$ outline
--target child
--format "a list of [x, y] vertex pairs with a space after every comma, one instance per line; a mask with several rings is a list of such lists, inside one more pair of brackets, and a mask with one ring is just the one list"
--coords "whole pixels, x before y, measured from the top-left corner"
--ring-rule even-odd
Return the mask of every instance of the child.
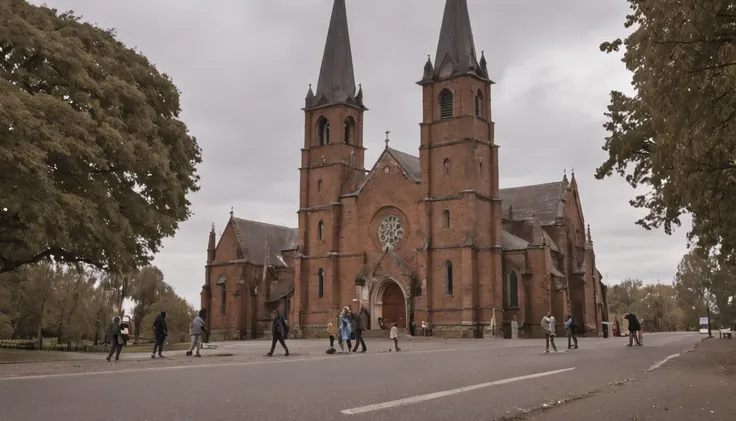
[[335, 337], [337, 334], [337, 328], [330, 322], [327, 327], [327, 332], [329, 336], [330, 345], [328, 350], [327, 351], [328, 354], [334, 354], [336, 351], [334, 347], [334, 343]]
[[390, 330], [390, 338], [393, 340], [396, 352], [400, 352], [400, 348], [398, 346], [398, 336], [399, 338], [397, 324], [398, 323], [394, 322]]

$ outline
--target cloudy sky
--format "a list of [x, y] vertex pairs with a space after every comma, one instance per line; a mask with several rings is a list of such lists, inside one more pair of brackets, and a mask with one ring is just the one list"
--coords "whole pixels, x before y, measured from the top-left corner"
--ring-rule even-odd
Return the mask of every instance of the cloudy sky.
[[[208, 231], [213, 221], [220, 232], [233, 206], [238, 217], [297, 227], [299, 149], [303, 146], [303, 103], [310, 82], [316, 84], [333, 0], [44, 0], [47, 5], [63, 10], [73, 9], [86, 20], [107, 28], [115, 28], [122, 42], [143, 52], [160, 70], [169, 74], [182, 92], [183, 118], [203, 149], [202, 190], [191, 197], [194, 216], [182, 225], [176, 237], [168, 240], [154, 262], [163, 270], [167, 281], [196, 306], [203, 281]], [[630, 90], [630, 77], [619, 57], [599, 52], [599, 43], [627, 35], [623, 22], [629, 9], [626, 0], [515, 0], [468, 0], [477, 50], [485, 50], [494, 87], [493, 110], [500, 153], [501, 187], [508, 187], [561, 180], [564, 169], [576, 171], [586, 222], [591, 224], [599, 268], [610, 284], [631, 276], [649, 282], [670, 281], [685, 250], [685, 226], [670, 237], [661, 232], [648, 232], [633, 223], [643, 214], [627, 204], [635, 193], [620, 179], [597, 181], [593, 176], [596, 167], [605, 160], [603, 118], [610, 90]], [[427, 54], [435, 54], [445, 0], [346, 0], [356, 77], [363, 85], [366, 105], [365, 128], [366, 163], [370, 167], [383, 147], [384, 132], [391, 129], [392, 147], [418, 155], [421, 90], [414, 82], [420, 79]]]

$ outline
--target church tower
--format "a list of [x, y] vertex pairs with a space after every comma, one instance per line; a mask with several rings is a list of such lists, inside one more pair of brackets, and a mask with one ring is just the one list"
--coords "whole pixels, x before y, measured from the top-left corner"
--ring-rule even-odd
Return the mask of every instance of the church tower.
[[500, 307], [501, 291], [501, 222], [498, 174], [498, 150], [494, 140], [494, 125], [491, 118], [491, 86], [484, 54], [479, 57], [476, 53], [468, 9], [467, 0], [447, 0], [434, 63], [429, 58], [425, 65], [423, 77], [418, 83], [423, 88], [423, 120], [421, 124], [420, 165], [425, 200], [426, 228], [430, 238], [430, 246], [426, 256], [430, 274], [442, 274], [442, 277], [432, 275], [431, 282], [444, 286], [431, 288], [432, 294], [442, 294], [457, 308], [463, 308], [461, 324], [478, 329], [481, 322], [488, 323], [491, 317], [490, 309]]
[[328, 308], [338, 306], [337, 261], [332, 255], [339, 250], [339, 234], [341, 209], [340, 196], [354, 191], [365, 176], [363, 137], [363, 114], [367, 109], [363, 104], [362, 88], [356, 86], [348, 26], [345, 0], [335, 0], [328, 31], [317, 87], [313, 91], [311, 83], [305, 101], [305, 132], [300, 173], [299, 246], [301, 256], [296, 263], [293, 321], [296, 328], [306, 321], [300, 319], [301, 310], [306, 306], [308, 296], [316, 294]]

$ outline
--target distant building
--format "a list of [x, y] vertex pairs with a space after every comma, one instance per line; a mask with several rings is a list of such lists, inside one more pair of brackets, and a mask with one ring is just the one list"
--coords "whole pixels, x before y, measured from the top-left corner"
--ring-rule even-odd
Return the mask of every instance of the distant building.
[[389, 147], [389, 138], [377, 162], [367, 171], [364, 164], [363, 115], [365, 110], [362, 87], [356, 87], [344, 0], [335, 0], [317, 88], [310, 87], [305, 101], [305, 143], [300, 147], [302, 156], [298, 228], [289, 228], [231, 217], [218, 241], [213, 228], [209, 238], [206, 281], [202, 293], [202, 307], [207, 309], [214, 338], [238, 339], [263, 335], [268, 330], [270, 309], [278, 308], [287, 313], [292, 333], [298, 337], [315, 336], [346, 304], [357, 311], [360, 302], [370, 310], [371, 329], [377, 329], [379, 317], [405, 328], [413, 312], [417, 326], [426, 320], [435, 335], [454, 337], [481, 337], [495, 316], [496, 326], [510, 337], [510, 322], [516, 317], [523, 337], [541, 336], [540, 319], [550, 310], [561, 324], [569, 313], [592, 334], [601, 334], [601, 322], [608, 319], [604, 285], [596, 266], [589, 226], [586, 232], [575, 176], [550, 183], [499, 190], [498, 152], [491, 115], [491, 85], [484, 55], [476, 55], [466, 0], [447, 0], [435, 61], [427, 60], [419, 85], [423, 91], [423, 119], [417, 157]]

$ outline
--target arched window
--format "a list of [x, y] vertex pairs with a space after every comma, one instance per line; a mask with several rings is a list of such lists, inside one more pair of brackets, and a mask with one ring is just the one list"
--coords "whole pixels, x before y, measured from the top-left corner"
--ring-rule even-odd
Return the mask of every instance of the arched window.
[[445, 264], [446, 289], [446, 295], [454, 295], [454, 290], [453, 267], [451, 261], [446, 261]]
[[352, 141], [352, 137], [354, 133], [354, 119], [351, 117], [347, 117], [344, 122], [344, 144], [349, 144], [353, 143]]
[[223, 275], [217, 281], [217, 285], [220, 291], [220, 311], [221, 315], [226, 315], [227, 303], [226, 278]]
[[322, 191], [322, 181], [323, 180], [319, 179], [317, 185], [318, 194], [319, 193], [323, 192]]
[[440, 119], [448, 119], [454, 117], [454, 107], [453, 94], [448, 89], [444, 89], [440, 94]]
[[450, 227], [450, 214], [449, 210], [445, 210], [443, 213], [443, 228], [445, 229], [449, 229]]
[[320, 117], [318, 121], [318, 127], [319, 145], [322, 146], [329, 144], [330, 130], [330, 124], [328, 120], [324, 117]]
[[323, 235], [324, 225], [322, 221], [319, 221], [318, 226], [318, 239], [321, 240], [323, 239]]
[[510, 271], [508, 277], [508, 308], [518, 308], [519, 305], [518, 300], [518, 281], [516, 273], [514, 271]]
[[483, 106], [483, 97], [482, 93], [479, 89], [475, 97], [475, 116], [480, 118], [481, 116], [482, 118]]
[[318, 292], [317, 290], [318, 298], [320, 298], [324, 297], [324, 272], [322, 268], [320, 268], [317, 275], [318, 279], [317, 286]]
[[443, 168], [445, 176], [450, 176], [451, 172], [451, 163], [448, 157], [443, 162]]

